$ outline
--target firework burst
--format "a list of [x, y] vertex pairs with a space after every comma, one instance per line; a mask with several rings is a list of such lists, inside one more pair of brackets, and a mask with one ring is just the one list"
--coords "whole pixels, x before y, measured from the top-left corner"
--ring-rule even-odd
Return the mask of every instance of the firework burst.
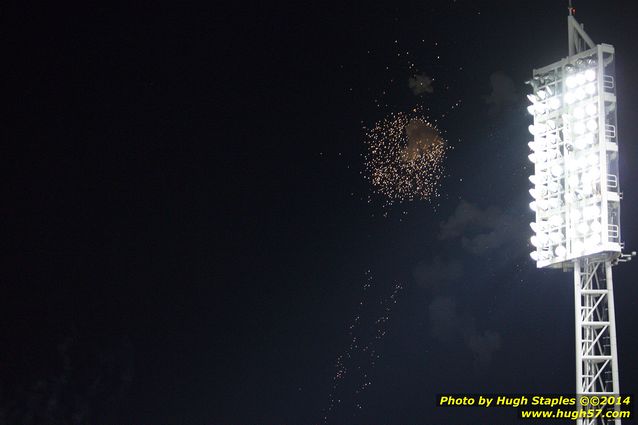
[[371, 184], [373, 192], [383, 197], [387, 206], [415, 200], [431, 200], [439, 196], [438, 190], [444, 171], [443, 164], [449, 148], [437, 128], [428, 122], [424, 116], [417, 111], [409, 113], [392, 113], [370, 129], [364, 128], [367, 151], [364, 155], [366, 178]]

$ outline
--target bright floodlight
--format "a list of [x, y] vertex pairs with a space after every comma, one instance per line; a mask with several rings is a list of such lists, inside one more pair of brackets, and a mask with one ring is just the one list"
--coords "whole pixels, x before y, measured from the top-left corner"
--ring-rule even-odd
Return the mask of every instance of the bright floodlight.
[[549, 98], [548, 104], [551, 109], [554, 110], [558, 109], [561, 105], [560, 99], [558, 97], [554, 97], [550, 99]]
[[[612, 68], [613, 48], [607, 45], [600, 45], [535, 71], [533, 77], [533, 92], [527, 96], [531, 103], [527, 108], [535, 120], [528, 128], [534, 139], [528, 143], [530, 150], [528, 157], [534, 168], [534, 174], [530, 176], [532, 201], [529, 206], [535, 213], [535, 223], [548, 223], [552, 230], [548, 235], [547, 246], [537, 247], [537, 267], [562, 267], [562, 263], [581, 257], [585, 251], [588, 255], [605, 252], [619, 253], [621, 249], [619, 233], [619, 207], [620, 193], [617, 183], [618, 155], [615, 126], [615, 97]], [[535, 233], [538, 238], [542, 234], [537, 227]]]
[[[534, 169], [529, 179], [532, 185], [529, 192], [533, 200], [529, 205], [534, 217], [531, 223], [530, 256], [540, 268], [573, 269], [576, 336], [576, 395], [616, 396], [620, 394], [619, 385], [611, 266], [628, 258], [621, 253], [620, 224], [620, 193], [618, 173], [618, 144], [616, 126], [616, 99], [614, 71], [615, 55], [613, 47], [605, 44], [595, 45], [571, 13], [568, 17], [569, 56], [553, 64], [534, 70], [531, 82], [533, 91], [528, 97], [531, 103], [527, 109], [534, 119], [528, 129], [535, 139], [528, 143], [529, 157]], [[620, 420], [577, 419], [576, 425], [620, 425]], [[596, 406], [583, 405], [580, 398], [579, 409], [592, 411]]]

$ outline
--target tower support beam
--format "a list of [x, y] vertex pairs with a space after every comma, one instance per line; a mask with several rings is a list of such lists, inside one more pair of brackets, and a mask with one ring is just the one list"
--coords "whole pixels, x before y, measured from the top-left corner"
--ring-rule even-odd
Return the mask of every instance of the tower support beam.
[[[607, 395], [620, 395], [613, 292], [612, 264], [610, 259], [594, 259], [585, 257], [574, 260], [574, 278], [576, 357], [576, 391], [579, 398], [579, 406], [583, 409], [596, 409], [596, 406], [581, 406], [580, 401], [580, 396]], [[621, 425], [620, 419], [610, 420], [600, 418], [578, 419], [578, 425]]]

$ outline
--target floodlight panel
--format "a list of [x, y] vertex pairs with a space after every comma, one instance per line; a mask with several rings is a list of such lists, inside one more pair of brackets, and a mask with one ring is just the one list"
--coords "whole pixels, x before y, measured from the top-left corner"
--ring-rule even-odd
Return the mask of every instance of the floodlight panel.
[[530, 208], [534, 210], [533, 237], [530, 241], [535, 249], [531, 255], [539, 267], [561, 267], [580, 257], [605, 255], [618, 256], [621, 251], [619, 214], [618, 157], [616, 123], [616, 103], [613, 67], [614, 51], [611, 45], [599, 45], [594, 48], [534, 71], [532, 83], [534, 93], [528, 96], [532, 106], [528, 109], [535, 119], [529, 130], [532, 135], [529, 158], [534, 164], [534, 174], [529, 178], [532, 183]]

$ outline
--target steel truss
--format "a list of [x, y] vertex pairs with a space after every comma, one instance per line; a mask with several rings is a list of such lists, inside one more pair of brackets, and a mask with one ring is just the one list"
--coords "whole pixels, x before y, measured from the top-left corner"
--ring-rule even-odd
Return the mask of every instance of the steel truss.
[[[576, 383], [577, 394], [585, 396], [602, 395], [619, 395], [619, 382], [612, 273], [612, 262], [609, 258], [605, 259], [580, 258], [574, 261], [574, 267], [576, 338]], [[605, 425], [609, 424], [620, 425], [621, 419], [607, 419], [599, 417], [588, 419], [578, 419], [578, 425]], [[579, 406], [584, 409], [595, 409], [601, 406], [581, 406], [579, 401]]]

